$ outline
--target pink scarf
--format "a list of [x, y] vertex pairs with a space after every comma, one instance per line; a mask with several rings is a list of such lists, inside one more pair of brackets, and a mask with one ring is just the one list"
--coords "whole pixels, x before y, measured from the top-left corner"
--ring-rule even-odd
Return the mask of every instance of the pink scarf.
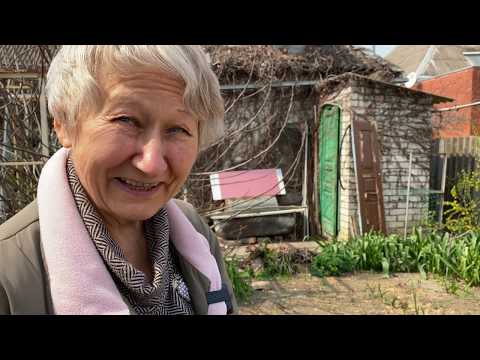
[[[49, 281], [54, 311], [55, 314], [97, 315], [102, 314], [130, 314], [129, 310], [88, 233], [77, 209], [68, 182], [66, 172], [66, 163], [69, 151], [63, 147], [53, 155], [44, 166], [39, 181], [37, 198], [38, 202], [41, 240]], [[209, 243], [203, 235], [197, 232], [183, 213], [171, 199], [166, 205], [169, 221], [172, 242], [179, 253], [194, 267], [210, 280], [210, 292], [222, 289], [222, 281], [216, 260], [210, 251]], [[208, 315], [227, 314], [225, 301], [208, 305]]]

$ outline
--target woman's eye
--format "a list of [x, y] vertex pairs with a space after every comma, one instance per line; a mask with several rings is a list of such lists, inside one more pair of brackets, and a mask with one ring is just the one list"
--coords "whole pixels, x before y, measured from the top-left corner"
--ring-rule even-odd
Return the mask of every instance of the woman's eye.
[[173, 127], [168, 129], [168, 133], [173, 134], [184, 134], [188, 136], [191, 136], [190, 132], [185, 129], [181, 127]]
[[115, 122], [117, 122], [129, 125], [137, 125], [137, 121], [134, 119], [130, 117], [126, 116], [122, 116], [115, 119]]

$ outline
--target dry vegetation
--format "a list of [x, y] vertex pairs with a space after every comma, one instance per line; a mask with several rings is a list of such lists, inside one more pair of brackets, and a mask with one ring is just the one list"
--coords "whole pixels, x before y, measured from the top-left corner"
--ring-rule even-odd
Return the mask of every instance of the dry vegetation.
[[210, 55], [213, 68], [222, 84], [238, 83], [249, 78], [254, 81], [267, 82], [271, 81], [300, 80], [312, 80], [319, 81], [348, 72], [388, 81], [400, 73], [392, 68], [394, 67], [381, 58], [372, 56], [367, 50], [348, 46], [336, 45], [306, 46], [304, 53], [298, 54], [288, 53], [285, 49], [273, 47], [272, 45], [246, 45], [244, 46], [204, 46]]
[[[278, 88], [273, 86], [279, 81], [313, 80], [322, 82], [346, 73], [354, 73], [388, 81], [399, 74], [389, 64], [363, 50], [341, 45], [307, 46], [303, 54], [290, 54], [285, 50], [268, 45], [229, 46], [225, 45], [205, 46], [214, 70], [223, 85], [248, 83], [262, 85], [255, 89], [242, 89], [223, 93], [226, 103], [226, 135], [203, 153], [198, 160], [193, 174], [181, 195], [205, 212], [223, 204], [212, 204], [208, 173], [222, 170], [275, 167], [282, 168], [287, 186], [287, 193], [300, 191], [302, 180], [303, 149], [306, 138], [306, 128], [315, 128], [313, 105], [318, 103], [318, 96], [313, 87], [296, 87]], [[0, 72], [17, 75], [17, 80], [5, 79], [1, 81], [0, 96], [0, 162], [44, 161], [41, 151], [39, 100], [42, 78], [33, 85], [29, 79], [18, 78], [19, 73], [35, 71], [43, 75], [59, 46], [33, 45], [9, 46], [0, 46]], [[36, 186], [42, 164], [30, 166], [1, 166], [0, 173], [2, 181], [0, 223], [16, 213], [34, 198]], [[53, 153], [58, 146], [51, 129], [51, 119], [49, 119], [50, 142], [49, 153]], [[28, 96], [19, 96], [20, 92]]]

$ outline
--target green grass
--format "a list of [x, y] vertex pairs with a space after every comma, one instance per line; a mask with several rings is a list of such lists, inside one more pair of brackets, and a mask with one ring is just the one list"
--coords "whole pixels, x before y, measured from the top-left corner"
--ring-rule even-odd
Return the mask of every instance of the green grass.
[[343, 273], [364, 270], [382, 271], [387, 275], [391, 272], [419, 272], [423, 275], [429, 273], [436, 274], [457, 280], [462, 280], [469, 286], [480, 286], [480, 233], [471, 231], [456, 237], [452, 236], [448, 233], [441, 233], [433, 231], [426, 231], [421, 228], [416, 228], [405, 240], [397, 235], [386, 236], [371, 233], [347, 242], [320, 243], [321, 249], [320, 254], [315, 257], [311, 266], [312, 274], [318, 276], [337, 276]]

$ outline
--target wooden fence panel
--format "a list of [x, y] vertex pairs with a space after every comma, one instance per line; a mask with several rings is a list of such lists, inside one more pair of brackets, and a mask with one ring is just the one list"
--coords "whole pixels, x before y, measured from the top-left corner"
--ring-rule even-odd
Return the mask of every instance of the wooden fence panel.
[[[468, 172], [475, 171], [478, 167], [478, 160], [480, 157], [480, 137], [476, 136], [469, 137], [442, 139], [438, 139], [433, 142], [433, 150], [430, 175], [430, 185], [432, 190], [440, 190], [441, 186], [442, 170], [442, 156], [448, 156], [446, 175], [446, 180], [444, 196], [445, 201], [452, 201], [451, 192], [452, 188], [463, 171]], [[432, 208], [430, 210], [438, 210]]]

